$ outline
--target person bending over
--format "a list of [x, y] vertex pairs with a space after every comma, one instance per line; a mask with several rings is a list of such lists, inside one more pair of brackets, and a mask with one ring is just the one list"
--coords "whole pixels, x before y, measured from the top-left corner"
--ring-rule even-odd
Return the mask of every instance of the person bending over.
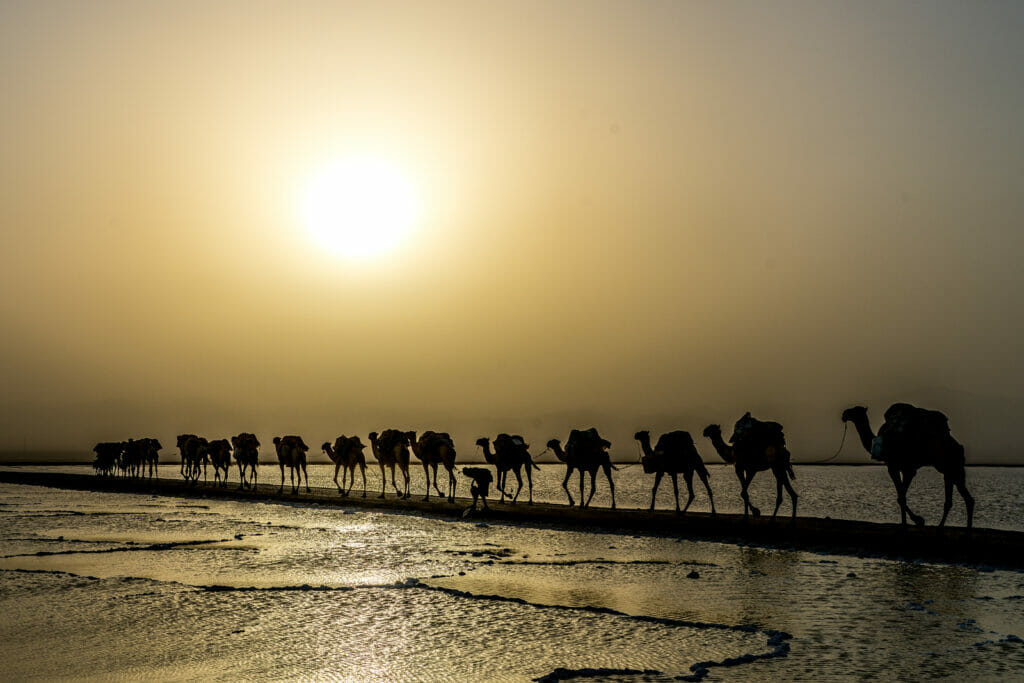
[[489, 492], [490, 485], [493, 480], [490, 470], [484, 468], [472, 467], [463, 467], [462, 473], [473, 480], [471, 487], [471, 492], [473, 500], [471, 508], [467, 508], [467, 512], [471, 510], [475, 511], [478, 498], [482, 501], [483, 509], [489, 510], [486, 498]]

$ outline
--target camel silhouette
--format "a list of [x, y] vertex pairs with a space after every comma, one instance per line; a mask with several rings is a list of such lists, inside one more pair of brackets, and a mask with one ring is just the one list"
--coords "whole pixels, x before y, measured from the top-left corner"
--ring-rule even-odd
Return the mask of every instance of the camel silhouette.
[[[500, 502], [504, 502], [506, 495], [511, 498], [510, 504], [515, 504], [523, 486], [521, 471], [525, 465], [527, 479], [529, 486], [529, 505], [533, 505], [532, 494], [532, 469], [541, 469], [534, 463], [529, 451], [529, 447], [521, 435], [511, 435], [502, 432], [494, 439], [494, 453], [491, 452], [490, 438], [484, 437], [477, 439], [476, 445], [482, 448], [486, 462], [495, 466], [497, 475], [496, 483], [501, 493], [501, 498]], [[505, 488], [509, 471], [514, 472], [517, 482], [517, 488], [515, 494], [507, 493]]]
[[426, 494], [423, 500], [428, 501], [431, 482], [429, 467], [433, 472], [433, 485], [439, 496], [445, 497], [445, 493], [440, 490], [437, 483], [437, 476], [438, 464], [443, 465], [449, 476], [447, 497], [449, 502], [454, 502], [454, 494], [457, 482], [454, 472], [456, 453], [453, 442], [447, 432], [426, 431], [417, 440], [415, 431], [409, 431], [405, 433], [411, 445], [412, 451], [422, 462], [424, 469], [426, 481]]
[[[580, 494], [580, 503], [583, 508], [588, 506], [595, 492], [596, 486], [596, 476], [598, 469], [603, 469], [609, 484], [612, 498], [611, 508], [615, 510], [615, 488], [610, 471], [619, 469], [610, 463], [610, 457], [607, 451], [611, 443], [600, 437], [595, 427], [587, 430], [572, 430], [564, 451], [558, 439], [552, 439], [547, 442], [547, 448], [553, 450], [560, 461], [564, 462], [567, 467], [566, 473], [562, 486], [568, 497], [570, 506], [574, 506], [574, 501], [568, 489], [567, 483], [574, 470], [579, 470]], [[590, 473], [591, 485], [590, 495], [584, 501], [584, 473]]]
[[199, 438], [193, 434], [181, 434], [177, 436], [176, 442], [179, 449], [181, 461], [180, 470], [181, 475], [187, 482], [191, 477], [190, 469], [191, 463], [189, 456], [189, 448], [188, 444], [189, 440]]
[[277, 453], [281, 475], [281, 484], [277, 493], [283, 492], [285, 466], [289, 467], [293, 494], [298, 494], [298, 488], [295, 479], [298, 471], [298, 485], [302, 484], [303, 477], [305, 474], [305, 485], [307, 493], [311, 492], [308, 482], [308, 474], [306, 470], [306, 454], [308, 447], [300, 436], [289, 435], [282, 437], [274, 437], [273, 442]]
[[200, 471], [206, 480], [205, 470], [207, 439], [190, 434], [184, 434], [177, 437], [178, 446], [181, 452], [182, 462], [182, 473], [185, 481], [193, 484], [197, 484]]
[[[695, 472], [703, 483], [708, 493], [712, 514], [716, 514], [712, 491], [708, 481], [709, 474], [696, 447], [690, 434], [685, 431], [674, 431], [663, 434], [652, 450], [649, 431], [642, 430], [635, 433], [634, 437], [641, 445], [644, 455], [641, 461], [645, 473], [656, 473], [651, 499], [650, 510], [654, 510], [657, 490], [664, 475], [668, 474], [672, 481], [676, 512], [685, 513], [694, 499], [693, 476]], [[680, 512], [677, 476], [679, 472], [683, 474], [688, 492], [688, 500]]]
[[922, 467], [931, 466], [943, 475], [945, 492], [944, 507], [939, 526], [943, 528], [952, 505], [952, 492], [955, 485], [965, 503], [968, 529], [973, 527], [974, 499], [966, 488], [964, 447], [950, 434], [947, 417], [941, 412], [922, 409], [906, 403], [894, 403], [884, 414], [885, 422], [876, 435], [872, 432], [865, 407], [857, 405], [842, 412], [842, 422], [852, 422], [864, 447], [873, 459], [884, 462], [897, 491], [897, 500], [901, 513], [901, 524], [906, 525], [908, 515], [917, 526], [924, 526], [924, 519], [910, 510], [907, 501], [907, 491], [917, 472]]
[[[208, 443], [205, 448], [205, 452], [213, 467], [215, 473], [214, 484], [220, 487], [226, 487], [228, 475], [231, 463], [231, 445], [227, 439], [217, 439]], [[223, 480], [221, 480], [220, 473], [223, 469]]]
[[93, 463], [93, 467], [96, 473], [101, 476], [114, 476], [123, 450], [123, 444], [119, 442], [98, 442], [93, 449], [96, 455]]
[[[366, 462], [364, 452], [365, 446], [358, 436], [347, 437], [341, 434], [335, 441], [333, 446], [328, 442], [322, 443], [322, 449], [335, 464], [334, 481], [341, 495], [348, 496], [354, 485], [354, 478], [356, 466], [360, 467], [363, 483], [363, 492], [362, 497], [366, 498]], [[340, 468], [342, 472], [342, 483], [338, 484], [338, 474]], [[348, 489], [345, 488], [345, 484], [348, 479]], [[347, 479], [350, 472], [352, 478]]]
[[[385, 498], [386, 479], [385, 472], [386, 467], [390, 469], [392, 485], [400, 499], [406, 499], [410, 497], [409, 484], [409, 442], [405, 433], [395, 429], [385, 429], [378, 437], [378, 432], [370, 432], [369, 437], [372, 450], [381, 470], [382, 480], [382, 491], [379, 498]], [[404, 477], [404, 488], [400, 491], [395, 482], [395, 469], [397, 465]]]
[[786, 447], [781, 425], [773, 422], [762, 422], [751, 417], [749, 411], [738, 421], [729, 445], [723, 440], [720, 426], [714, 423], [703, 430], [703, 435], [711, 440], [717, 452], [724, 461], [734, 465], [741, 487], [741, 496], [744, 502], [744, 516], [760, 516], [760, 510], [751, 503], [748, 491], [749, 486], [757, 472], [771, 470], [776, 480], [777, 498], [772, 518], [775, 518], [781, 505], [783, 487], [789, 493], [793, 507], [792, 516], [795, 520], [798, 496], [790, 483], [795, 477], [790, 461], [790, 453]]
[[258, 474], [258, 450], [261, 444], [253, 433], [241, 433], [231, 438], [235, 461], [238, 465], [240, 480], [239, 489], [248, 487], [246, 475], [247, 469], [251, 472], [250, 476], [252, 489], [255, 490]]

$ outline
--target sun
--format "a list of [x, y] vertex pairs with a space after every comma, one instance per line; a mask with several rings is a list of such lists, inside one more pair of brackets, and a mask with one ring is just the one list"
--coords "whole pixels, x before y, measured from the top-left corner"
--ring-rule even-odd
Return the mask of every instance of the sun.
[[351, 260], [365, 260], [382, 255], [397, 248], [415, 228], [419, 216], [420, 200], [414, 184], [401, 167], [383, 159], [360, 157], [348, 157], [331, 162], [313, 175], [305, 187], [301, 201], [301, 215], [303, 223], [318, 243], [338, 255]]

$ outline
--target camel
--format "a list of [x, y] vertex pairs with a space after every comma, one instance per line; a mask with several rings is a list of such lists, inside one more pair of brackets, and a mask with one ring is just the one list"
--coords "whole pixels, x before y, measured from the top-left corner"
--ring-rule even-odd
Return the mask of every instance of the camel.
[[[529, 446], [521, 436], [502, 433], [495, 438], [493, 455], [490, 446], [490, 440], [486, 437], [477, 438], [476, 445], [482, 448], [486, 462], [495, 466], [497, 474], [497, 485], [501, 492], [501, 503], [507, 495], [511, 498], [510, 504], [515, 504], [523, 486], [521, 471], [525, 464], [526, 470], [526, 475], [529, 486], [529, 505], [533, 505], [532, 494], [532, 469], [540, 469], [533, 461], [529, 451]], [[510, 470], [515, 474], [518, 486], [514, 495], [505, 491], [507, 476]]]
[[921, 409], [906, 403], [895, 403], [884, 414], [885, 422], [876, 435], [872, 432], [865, 407], [857, 405], [842, 412], [842, 422], [853, 422], [862, 443], [873, 459], [885, 463], [896, 489], [902, 525], [906, 526], [908, 515], [917, 526], [924, 526], [924, 519], [911, 511], [907, 503], [907, 491], [918, 470], [930, 465], [943, 475], [945, 491], [944, 507], [939, 526], [943, 528], [952, 505], [952, 493], [954, 485], [965, 502], [968, 530], [973, 526], [974, 499], [966, 488], [964, 447], [950, 434], [947, 416], [940, 412]]
[[[558, 439], [552, 439], [547, 442], [546, 447], [554, 451], [559, 460], [566, 463], [567, 469], [562, 485], [568, 497], [570, 506], [574, 506], [574, 500], [569, 492], [567, 484], [573, 471], [579, 470], [580, 492], [580, 505], [584, 508], [588, 506], [595, 492], [596, 486], [596, 475], [599, 468], [604, 470], [610, 487], [612, 499], [611, 508], [615, 510], [615, 489], [610, 470], [618, 470], [611, 462], [607, 451], [611, 443], [600, 437], [595, 427], [585, 431], [572, 429], [564, 451]], [[584, 501], [584, 472], [590, 473], [591, 489], [589, 497]]]
[[[221, 487], [226, 487], [228, 475], [231, 463], [231, 445], [227, 439], [218, 439], [209, 442], [204, 449], [205, 454], [209, 459], [214, 468], [215, 474], [214, 484]], [[223, 481], [220, 474], [223, 469]]]
[[119, 442], [101, 442], [96, 444], [93, 450], [97, 455], [93, 463], [94, 469], [99, 476], [114, 476], [114, 471], [118, 464], [124, 446]]
[[258, 474], [258, 450], [261, 444], [253, 433], [241, 433], [230, 438], [235, 460], [238, 465], [240, 480], [239, 489], [245, 488], [249, 486], [246, 479], [246, 471], [251, 470], [250, 476], [252, 489], [256, 490]]
[[[396, 429], [386, 429], [378, 436], [378, 432], [370, 432], [369, 437], [374, 455], [380, 467], [382, 476], [382, 491], [379, 497], [385, 498], [386, 479], [385, 468], [390, 468], [392, 485], [400, 498], [406, 499], [410, 497], [409, 486], [409, 443], [406, 434]], [[404, 491], [399, 489], [395, 482], [395, 470], [396, 464], [404, 476]]]
[[[335, 464], [334, 481], [341, 495], [347, 496], [354, 485], [354, 478], [356, 466], [360, 468], [363, 481], [363, 492], [362, 497], [366, 498], [366, 478], [365, 474], [366, 464], [364, 453], [365, 446], [358, 436], [348, 437], [342, 435], [337, 438], [333, 446], [328, 442], [322, 443], [322, 449]], [[339, 469], [342, 469], [342, 483], [338, 484], [337, 478]], [[348, 489], [345, 489], [345, 482], [350, 472], [351, 474]]]
[[305, 475], [305, 485], [307, 493], [311, 492], [308, 482], [308, 474], [306, 470], [306, 454], [308, 447], [300, 436], [289, 435], [282, 437], [274, 437], [273, 441], [278, 457], [281, 474], [281, 484], [277, 493], [283, 492], [284, 476], [284, 470], [287, 465], [290, 471], [293, 494], [298, 494], [298, 489], [295, 479], [298, 471], [298, 485], [302, 484], [303, 475]]
[[720, 426], [716, 424], [709, 425], [703, 431], [703, 435], [711, 440], [717, 452], [724, 461], [735, 466], [736, 474], [741, 486], [741, 496], [744, 502], [744, 517], [748, 518], [751, 512], [755, 517], [760, 515], [760, 510], [750, 502], [748, 487], [757, 472], [771, 470], [776, 480], [777, 501], [771, 518], [775, 518], [781, 505], [783, 487], [789, 493], [793, 507], [792, 516], [795, 521], [798, 496], [790, 483], [795, 477], [790, 461], [790, 453], [786, 447], [781, 425], [774, 422], [762, 422], [752, 418], [748, 412], [736, 424], [730, 445], [723, 440]]
[[187, 473], [190, 463], [188, 452], [188, 440], [198, 438], [193, 434], [182, 434], [177, 436], [177, 447], [179, 448], [181, 459], [180, 473], [186, 481], [190, 479], [190, 474]]
[[206, 460], [206, 448], [208, 443], [207, 439], [193, 435], [179, 435], [178, 444], [182, 454], [182, 472], [186, 482], [197, 483], [201, 467]]
[[[690, 434], [685, 431], [673, 431], [662, 435], [653, 450], [650, 441], [650, 433], [646, 429], [635, 433], [634, 438], [639, 441], [644, 453], [642, 463], [645, 473], [655, 473], [656, 477], [652, 491], [650, 510], [654, 510], [657, 489], [664, 475], [668, 474], [672, 480], [676, 513], [685, 513], [694, 499], [693, 476], [695, 472], [703, 483], [708, 493], [712, 515], [716, 514], [712, 491], [708, 481], [709, 474], [697, 450]], [[688, 500], [680, 512], [677, 473], [682, 473], [688, 490]]]
[[150, 478], [158, 478], [159, 456], [159, 452], [162, 448], [162, 444], [155, 438], [145, 438], [141, 440], [145, 443], [144, 449], [145, 463], [148, 465]]
[[430, 472], [427, 467], [433, 470], [433, 485], [439, 496], [446, 496], [437, 486], [437, 470], [439, 464], [443, 465], [448, 473], [449, 477], [447, 498], [449, 502], [454, 502], [454, 494], [457, 482], [454, 471], [456, 453], [453, 442], [447, 432], [441, 432], [425, 431], [417, 441], [416, 431], [409, 431], [405, 433], [411, 445], [412, 451], [422, 462], [424, 468], [426, 480], [426, 494], [423, 500], [428, 502], [431, 483]]

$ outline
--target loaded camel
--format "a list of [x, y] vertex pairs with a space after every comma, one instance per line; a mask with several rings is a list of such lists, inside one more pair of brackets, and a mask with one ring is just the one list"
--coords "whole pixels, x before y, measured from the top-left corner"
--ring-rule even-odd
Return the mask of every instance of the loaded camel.
[[261, 444], [253, 433], [241, 433], [230, 438], [233, 449], [235, 460], [238, 464], [240, 479], [239, 489], [248, 487], [246, 476], [246, 471], [251, 470], [250, 478], [253, 490], [255, 491], [258, 473], [258, 450]]
[[[596, 486], [596, 476], [598, 469], [603, 469], [609, 483], [612, 499], [610, 508], [615, 509], [615, 490], [610, 471], [619, 469], [610, 463], [610, 457], [607, 451], [611, 444], [600, 436], [594, 427], [587, 430], [572, 430], [564, 451], [558, 439], [551, 439], [546, 444], [567, 467], [566, 473], [562, 486], [568, 497], [570, 506], [574, 506], [574, 501], [568, 489], [567, 483], [574, 470], [579, 470], [580, 492], [580, 507], [587, 507], [595, 492]], [[584, 500], [584, 472], [590, 473], [591, 485], [590, 495]]]
[[[409, 485], [409, 443], [406, 434], [396, 429], [387, 429], [380, 433], [372, 432], [368, 435], [373, 453], [380, 467], [382, 478], [382, 491], [379, 497], [384, 499], [387, 478], [385, 472], [386, 467], [390, 469], [392, 485], [399, 497], [405, 499], [410, 498]], [[401, 471], [404, 478], [404, 490], [400, 490], [395, 483], [395, 469], [396, 465]]]
[[884, 414], [885, 423], [880, 427], [877, 436], [872, 432], [865, 407], [856, 406], [842, 412], [842, 422], [853, 422], [862, 443], [873, 459], [885, 463], [896, 489], [902, 524], [906, 525], [908, 515], [917, 526], [924, 526], [924, 519], [911, 511], [907, 503], [907, 491], [918, 469], [930, 465], [943, 475], [945, 492], [944, 507], [939, 527], [944, 526], [952, 504], [952, 493], [954, 485], [965, 502], [968, 528], [973, 526], [974, 500], [965, 485], [965, 459], [964, 448], [950, 433], [947, 417], [941, 412], [922, 409], [905, 403], [895, 403]]
[[[208, 443], [205, 448], [205, 453], [209, 459], [215, 471], [215, 475], [214, 484], [221, 487], [226, 487], [228, 475], [231, 463], [231, 445], [227, 439], [218, 439]], [[220, 475], [221, 470], [223, 470], [223, 480], [221, 480]]]
[[[668, 474], [672, 481], [675, 500], [675, 509], [677, 513], [685, 513], [694, 499], [693, 476], [695, 472], [703, 483], [708, 493], [712, 514], [716, 514], [708, 472], [690, 434], [685, 431], [674, 431], [663, 434], [659, 439], [655, 447], [651, 446], [649, 430], [642, 430], [635, 433], [634, 437], [640, 444], [644, 454], [641, 462], [645, 473], [656, 473], [649, 510], [654, 510], [657, 490], [664, 475]], [[677, 476], [682, 472], [688, 491], [688, 500], [680, 512]]]
[[774, 520], [782, 503], [783, 487], [791, 498], [793, 508], [792, 516], [795, 520], [798, 496], [789, 481], [796, 478], [790, 462], [790, 454], [786, 446], [781, 424], [773, 422], [762, 422], [751, 417], [749, 411], [736, 424], [730, 445], [723, 440], [720, 426], [714, 423], [703, 430], [703, 435], [711, 440], [717, 452], [724, 461], [735, 466], [735, 470], [741, 486], [741, 496], [744, 502], [744, 515], [746, 519], [751, 512], [755, 517], [760, 515], [760, 510], [750, 502], [748, 488], [757, 472], [771, 470], [776, 480], [777, 496], [776, 505], [772, 515]]
[[[360, 467], [363, 483], [363, 492], [362, 497], [366, 497], [366, 462], [364, 452], [365, 446], [358, 436], [347, 437], [343, 435], [336, 438], [333, 446], [328, 442], [322, 443], [322, 449], [335, 464], [334, 481], [340, 494], [347, 497], [354, 485], [354, 478], [356, 466]], [[342, 472], [342, 483], [338, 484], [337, 477], [340, 468]], [[351, 476], [347, 490], [344, 486], [350, 472]]]
[[448, 473], [449, 477], [447, 498], [449, 502], [454, 502], [454, 494], [457, 482], [454, 472], [456, 453], [453, 442], [448, 433], [428, 431], [424, 432], [417, 440], [415, 431], [407, 431], [406, 435], [413, 452], [422, 462], [424, 469], [426, 481], [426, 494], [423, 500], [428, 502], [431, 480], [429, 468], [433, 470], [433, 485], [439, 496], [446, 496], [437, 486], [437, 470], [439, 464], [443, 465]]
[[[501, 492], [501, 503], [507, 494], [511, 499], [510, 503], [514, 505], [523, 486], [521, 471], [524, 465], [526, 469], [526, 475], [529, 486], [529, 505], [533, 505], [532, 494], [532, 469], [540, 469], [534, 462], [529, 452], [529, 448], [522, 436], [502, 433], [497, 436], [494, 441], [494, 453], [491, 452], [490, 441], [487, 437], [478, 438], [475, 444], [483, 449], [484, 457], [486, 462], [495, 466], [497, 474], [497, 485]], [[514, 495], [506, 492], [505, 487], [509, 470], [515, 474], [517, 482], [517, 489]]]
[[274, 437], [273, 441], [278, 457], [281, 474], [281, 484], [277, 493], [283, 492], [284, 472], [286, 465], [290, 470], [292, 489], [292, 493], [297, 495], [298, 489], [295, 479], [298, 471], [298, 485], [302, 484], [303, 475], [305, 475], [306, 489], [307, 493], [311, 492], [308, 482], [308, 474], [306, 470], [306, 454], [308, 447], [300, 436], [289, 435], [282, 437]]

